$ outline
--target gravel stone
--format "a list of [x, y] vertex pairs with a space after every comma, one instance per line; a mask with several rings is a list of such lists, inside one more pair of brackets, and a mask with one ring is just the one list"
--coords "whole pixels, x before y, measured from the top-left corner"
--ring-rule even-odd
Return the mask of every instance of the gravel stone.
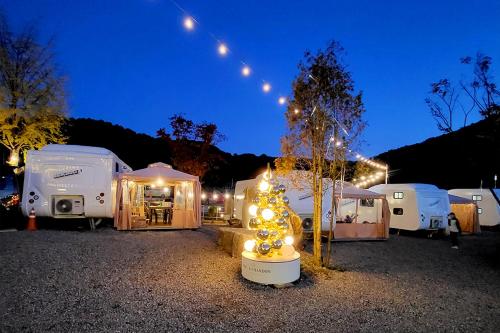
[[198, 231], [138, 232], [118, 232], [109, 228], [101, 228], [94, 232], [84, 232], [47, 230], [0, 233], [0, 332], [39, 331], [68, 332], [129, 332], [133, 331], [158, 332], [334, 332], [338, 331], [375, 332], [469, 332], [473, 331], [498, 332], [500, 327], [500, 232], [484, 232], [480, 235], [463, 237], [459, 251], [451, 249], [449, 240], [433, 240], [411, 236], [393, 236], [386, 242], [333, 243], [333, 257], [336, 270], [313, 269], [309, 267], [307, 254], [303, 254], [304, 269], [300, 280], [289, 288], [276, 288], [251, 283], [240, 276], [240, 259], [232, 258], [216, 245], [215, 227], [204, 227]]

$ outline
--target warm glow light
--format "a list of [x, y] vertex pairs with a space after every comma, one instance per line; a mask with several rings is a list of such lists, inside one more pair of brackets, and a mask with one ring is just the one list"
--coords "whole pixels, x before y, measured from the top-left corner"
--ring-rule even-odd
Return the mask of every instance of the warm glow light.
[[284, 243], [287, 245], [292, 245], [294, 241], [294, 240], [293, 236], [286, 236], [284, 239]]
[[242, 68], [242, 75], [245, 76], [249, 76], [251, 72], [250, 67], [246, 65]]
[[152, 189], [155, 189], [156, 187], [155, 183], [154, 185], [153, 183], [151, 186]]
[[227, 55], [228, 51], [228, 50], [227, 46], [223, 43], [220, 43], [218, 47], [218, 53], [223, 56]]
[[336, 146], [339, 147], [343, 144], [342, 143], [341, 141], [337, 141]]
[[164, 182], [161, 178], [157, 180], [156, 183], [158, 186], [162, 186], [164, 183]]
[[168, 187], [164, 187], [166, 188], [163, 188], [163, 192], [168, 193], [170, 192], [170, 189]]
[[254, 247], [255, 247], [256, 241], [252, 239], [251, 240], [247, 240], [244, 244], [244, 249], [249, 252], [253, 251]]
[[188, 198], [190, 198], [190, 199], [194, 197], [193, 193], [191, 192], [188, 193]]
[[279, 97], [278, 102], [280, 105], [284, 105], [285, 104], [287, 100], [286, 97]]
[[11, 152], [10, 157], [9, 155], [9, 160], [7, 162], [8, 165], [13, 166], [18, 166], [19, 162], [19, 154], [16, 152]]
[[270, 220], [274, 217], [274, 213], [271, 209], [267, 208], [262, 211], [262, 216], [265, 220], [269, 221]]
[[241, 200], [245, 198], [246, 197], [242, 194], [238, 194], [240, 195], [236, 195], [235, 197], [237, 200]]
[[194, 29], [194, 21], [192, 17], [189, 16], [184, 19], [183, 24], [186, 29], [190, 31]]
[[257, 214], [258, 207], [255, 205], [250, 205], [248, 210], [250, 215], [255, 217]]
[[229, 193], [225, 193], [224, 197], [225, 199], [229, 199], [230, 198], [230, 194]]
[[294, 108], [294, 113], [297, 114], [301, 111], [300, 110], [296, 108], [295, 110]]
[[207, 196], [206, 193], [202, 193], [201, 195], [201, 199], [204, 200], [208, 197]]
[[268, 83], [264, 83], [262, 87], [262, 90], [266, 93], [267, 93], [271, 91], [271, 85]]
[[269, 183], [266, 181], [261, 181], [259, 184], [259, 190], [263, 192], [268, 190], [269, 188]]
[[214, 193], [212, 197], [214, 201], [215, 200], [218, 200], [219, 197], [217, 193]]

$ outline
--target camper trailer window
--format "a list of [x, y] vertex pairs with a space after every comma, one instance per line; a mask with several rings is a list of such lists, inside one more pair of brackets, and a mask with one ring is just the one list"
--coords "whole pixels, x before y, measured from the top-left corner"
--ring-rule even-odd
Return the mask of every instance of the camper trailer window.
[[472, 200], [475, 201], [482, 201], [482, 195], [472, 195]]
[[393, 214], [396, 215], [403, 215], [403, 208], [393, 208]]
[[360, 201], [360, 205], [364, 207], [374, 207], [374, 199], [361, 199]]
[[394, 192], [393, 194], [393, 198], [396, 199], [403, 199], [404, 196], [403, 192]]
[[478, 208], [478, 214], [482, 214], [482, 208]]
[[115, 162], [115, 172], [118, 173], [120, 171], [118, 162]]

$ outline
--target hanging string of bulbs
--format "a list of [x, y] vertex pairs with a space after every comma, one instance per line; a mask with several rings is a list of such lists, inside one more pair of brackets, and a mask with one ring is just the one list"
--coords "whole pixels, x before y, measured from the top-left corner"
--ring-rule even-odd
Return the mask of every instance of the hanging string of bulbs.
[[[193, 32], [194, 31], [201, 26], [200, 22], [195, 18], [177, 2], [174, 0], [169, 0], [182, 14], [184, 17], [182, 21], [182, 24], [185, 30], [189, 32]], [[214, 40], [217, 46], [216, 50], [220, 57], [226, 57], [235, 53], [229, 48], [228, 44], [216, 37], [216, 35], [210, 31], [206, 31], [209, 36]], [[243, 60], [240, 60], [241, 67], [240, 71], [242, 76], [246, 78], [256, 74], [253, 68]], [[262, 84], [261, 87], [262, 92], [266, 94], [270, 94], [273, 88], [271, 84], [268, 80], [261, 79]], [[285, 96], [278, 96], [277, 100], [278, 104], [282, 106], [286, 104], [289, 99]]]
[[[387, 165], [383, 165], [367, 158], [362, 155], [351, 150], [344, 146], [342, 140], [332, 137], [330, 139], [330, 143], [334, 144], [337, 148], [346, 149], [350, 153], [355, 154], [356, 159], [373, 167], [383, 171], [378, 171], [368, 176], [363, 176], [359, 179], [353, 179], [354, 185], [358, 187], [365, 186], [380, 180], [383, 176], [385, 171], [387, 182], [388, 167]], [[182, 14], [184, 18], [182, 22], [184, 29], [189, 32], [192, 32], [201, 26], [199, 21], [185, 9], [175, 0], [169, 0]], [[227, 44], [218, 38], [211, 31], [207, 31], [208, 35], [214, 40], [217, 46], [217, 53], [222, 57], [227, 57], [232, 53], [234, 54]], [[241, 67], [240, 71], [243, 77], [249, 77], [254, 74], [254, 70], [244, 61], [240, 59]], [[266, 95], [272, 92], [272, 86], [268, 80], [262, 79], [262, 84], [261, 89]], [[288, 103], [288, 98], [285, 96], [279, 96], [277, 99], [279, 105], [283, 106]], [[345, 128], [335, 119], [335, 120], [346, 135], [349, 136], [349, 134]], [[295, 108], [293, 113], [298, 114], [302, 111], [298, 108]], [[311, 76], [312, 80], [316, 80], [315, 78]]]

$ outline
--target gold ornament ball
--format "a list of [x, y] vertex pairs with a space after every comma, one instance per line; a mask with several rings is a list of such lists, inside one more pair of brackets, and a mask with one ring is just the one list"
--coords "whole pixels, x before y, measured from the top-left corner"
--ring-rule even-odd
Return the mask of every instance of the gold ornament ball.
[[260, 244], [258, 248], [258, 252], [262, 255], [265, 255], [269, 253], [271, 249], [271, 247], [268, 243], [264, 242]]

